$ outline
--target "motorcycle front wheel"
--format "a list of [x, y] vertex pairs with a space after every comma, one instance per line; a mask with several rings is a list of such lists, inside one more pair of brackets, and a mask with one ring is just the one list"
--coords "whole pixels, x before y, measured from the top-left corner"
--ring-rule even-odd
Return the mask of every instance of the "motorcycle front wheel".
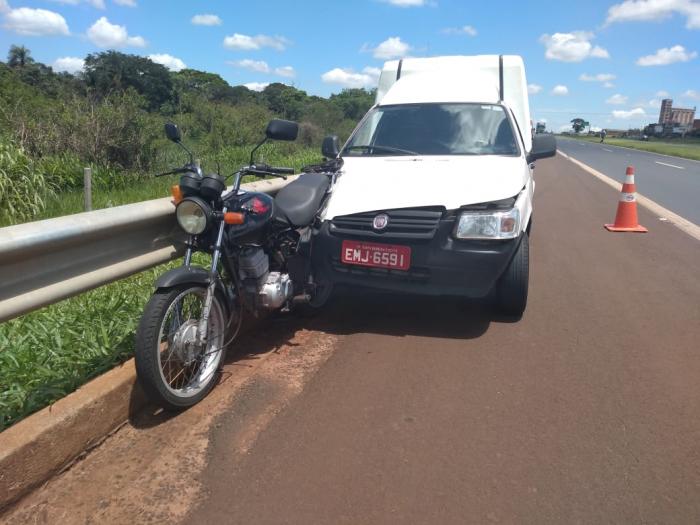
[[218, 370], [225, 357], [227, 325], [227, 308], [223, 298], [218, 292], [213, 299], [208, 324], [208, 335], [204, 346], [199, 344], [197, 334], [207, 292], [205, 286], [183, 285], [170, 289], [157, 291], [148, 302], [136, 333], [135, 358], [138, 379], [149, 399], [156, 404], [168, 410], [179, 410], [192, 406], [204, 398], [214, 386], [218, 377]]

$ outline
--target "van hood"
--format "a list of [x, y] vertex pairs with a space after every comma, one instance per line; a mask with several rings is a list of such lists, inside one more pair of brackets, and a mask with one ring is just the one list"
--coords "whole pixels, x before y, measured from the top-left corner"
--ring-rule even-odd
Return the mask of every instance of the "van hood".
[[443, 206], [447, 209], [457, 209], [462, 206], [504, 199], [518, 194], [526, 184], [530, 169], [522, 157], [476, 156], [446, 156], [402, 157], [345, 157], [343, 167], [334, 187], [323, 217], [327, 221], [339, 216], [365, 212], [415, 207]]

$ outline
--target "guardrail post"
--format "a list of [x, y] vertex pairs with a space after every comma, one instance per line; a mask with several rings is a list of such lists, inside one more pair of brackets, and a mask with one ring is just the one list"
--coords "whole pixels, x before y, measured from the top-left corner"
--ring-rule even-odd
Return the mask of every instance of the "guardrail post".
[[84, 167], [84, 211], [92, 211], [92, 169], [89, 167]]

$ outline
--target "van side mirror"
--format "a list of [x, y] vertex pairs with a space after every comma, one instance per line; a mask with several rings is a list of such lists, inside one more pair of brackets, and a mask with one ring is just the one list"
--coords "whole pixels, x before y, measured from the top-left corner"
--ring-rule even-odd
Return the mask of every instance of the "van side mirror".
[[539, 159], [551, 157], [555, 155], [557, 150], [556, 139], [552, 134], [538, 134], [533, 137], [531, 150], [527, 157], [527, 162], [529, 163]]
[[274, 119], [269, 122], [265, 133], [267, 139], [286, 141], [293, 141], [297, 139], [299, 127], [296, 122], [279, 119]]
[[181, 142], [181, 133], [177, 125], [173, 123], [166, 123], [164, 128], [166, 136], [170, 141], [177, 143]]
[[332, 159], [337, 157], [339, 153], [339, 140], [337, 135], [331, 135], [333, 136], [328, 136], [323, 139], [321, 150], [323, 156], [329, 159]]

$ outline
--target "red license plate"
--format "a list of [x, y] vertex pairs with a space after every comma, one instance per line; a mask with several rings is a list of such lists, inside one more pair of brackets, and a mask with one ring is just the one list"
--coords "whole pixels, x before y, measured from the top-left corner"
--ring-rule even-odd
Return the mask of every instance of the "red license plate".
[[348, 240], [342, 241], [341, 256], [342, 263], [399, 270], [408, 270], [410, 266], [411, 254], [411, 248], [407, 246], [361, 242]]

